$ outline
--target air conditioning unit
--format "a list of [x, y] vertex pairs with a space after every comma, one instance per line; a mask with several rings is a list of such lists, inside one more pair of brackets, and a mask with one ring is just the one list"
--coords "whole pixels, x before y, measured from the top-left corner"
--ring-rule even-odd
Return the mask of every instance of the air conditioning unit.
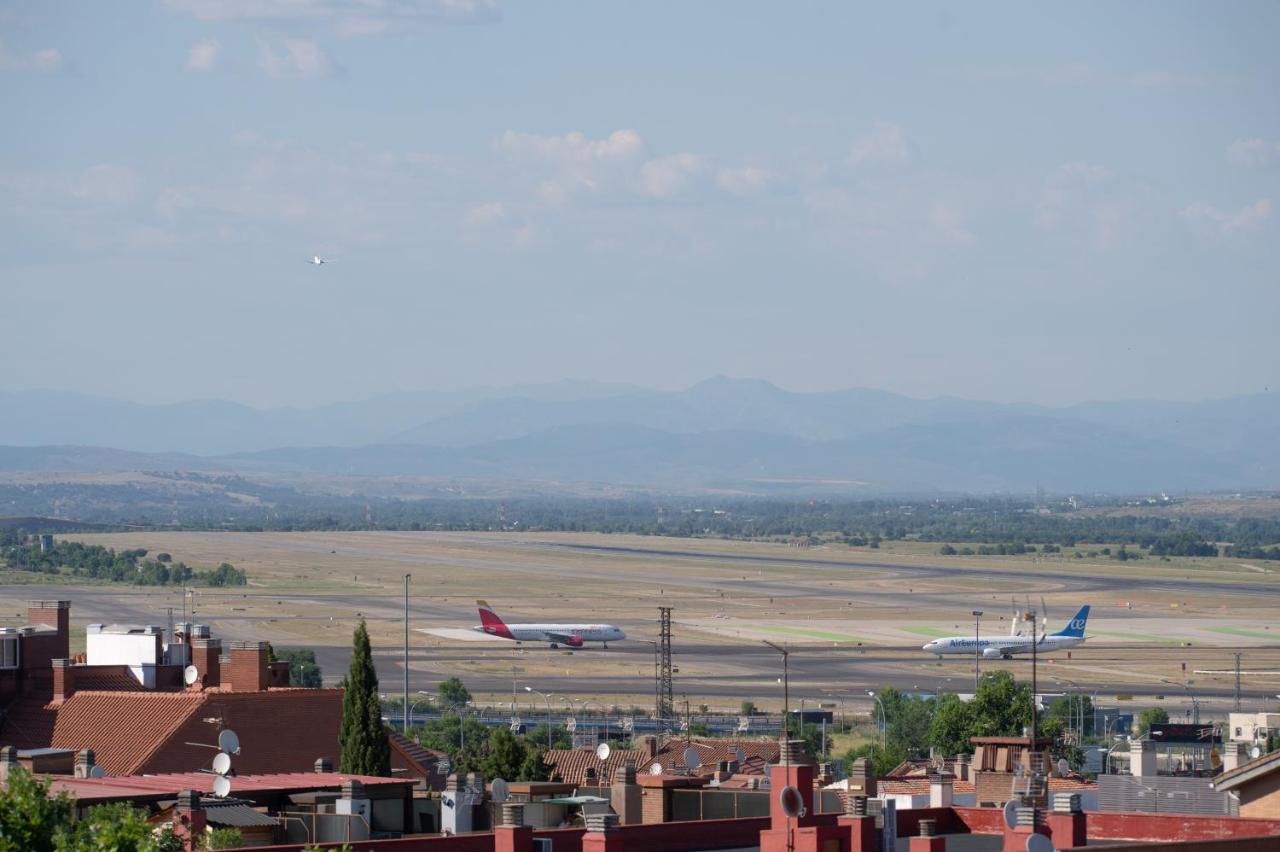
[[532, 845], [533, 852], [552, 852], [553, 848], [553, 840], [550, 838], [532, 838]]

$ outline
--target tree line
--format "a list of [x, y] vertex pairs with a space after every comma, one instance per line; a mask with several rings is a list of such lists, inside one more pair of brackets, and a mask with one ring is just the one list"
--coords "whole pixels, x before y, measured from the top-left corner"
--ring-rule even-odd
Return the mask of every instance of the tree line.
[[70, 541], [56, 541], [51, 549], [41, 550], [37, 538], [27, 536], [20, 531], [0, 531], [0, 560], [11, 570], [148, 586], [182, 585], [215, 587], [242, 586], [247, 582], [247, 573], [225, 562], [212, 569], [204, 570], [193, 568], [182, 562], [172, 562], [170, 555], [162, 552], [154, 559], [146, 559], [148, 551], [144, 549], [128, 549], [117, 551], [98, 545], [91, 545]]

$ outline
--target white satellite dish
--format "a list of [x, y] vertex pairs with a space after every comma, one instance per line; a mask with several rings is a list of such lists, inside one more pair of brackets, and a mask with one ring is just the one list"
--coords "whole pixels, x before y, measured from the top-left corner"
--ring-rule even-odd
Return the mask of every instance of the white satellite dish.
[[595, 751], [597, 758], [601, 761], [607, 761], [611, 753], [611, 748], [607, 742], [601, 742], [597, 747]]
[[101, 766], [96, 765], [89, 771], [89, 776], [92, 778], [101, 778], [105, 777], [105, 772]]
[[1016, 828], [1017, 824], [1017, 817], [1016, 812], [1019, 804], [1014, 800], [1009, 800], [1003, 808], [1003, 816], [1006, 826], [1011, 829]]
[[690, 770], [697, 770], [701, 765], [701, 761], [699, 753], [694, 747], [690, 746], [683, 753], [683, 758], [686, 768]]
[[490, 785], [491, 797], [492, 801], [497, 802], [506, 802], [509, 798], [509, 786], [507, 781], [501, 778], [495, 778]]
[[779, 804], [784, 814], [788, 817], [796, 817], [802, 815], [803, 807], [803, 800], [799, 790], [795, 786], [787, 785], [779, 792]]
[[232, 764], [230, 755], [224, 752], [219, 752], [213, 759], [212, 767], [214, 772], [221, 776], [226, 776], [231, 769]]
[[1043, 834], [1033, 833], [1026, 838], [1025, 845], [1026, 852], [1054, 852], [1054, 847], [1052, 841]]
[[1063, 758], [1059, 758], [1056, 765], [1060, 776], [1064, 776], [1069, 772], [1070, 766], [1067, 760]]
[[229, 795], [231, 788], [231, 782], [229, 778], [220, 775], [215, 778], [213, 784], [213, 795], [219, 798], [224, 798]]
[[240, 753], [240, 743], [238, 737], [235, 732], [229, 729], [225, 729], [218, 734], [218, 746], [220, 750], [230, 755], [234, 755]]
[[663, 774], [663, 765], [659, 762], [654, 762], [649, 768], [649, 773], [652, 775], [659, 775]]
[[199, 670], [193, 665], [187, 665], [183, 672], [183, 678], [185, 685], [190, 686], [194, 684], [199, 678]]
[[1261, 756], [1262, 752], [1259, 746], [1255, 745], [1250, 749], [1250, 758], [1256, 759]]
[[566, 730], [572, 733], [576, 731], [577, 725], [577, 721], [575, 717], [569, 717], [565, 723]]

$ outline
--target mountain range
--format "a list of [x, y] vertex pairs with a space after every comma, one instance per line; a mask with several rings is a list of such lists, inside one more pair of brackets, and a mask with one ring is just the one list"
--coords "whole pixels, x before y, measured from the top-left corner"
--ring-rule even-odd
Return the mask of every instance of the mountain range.
[[787, 391], [762, 380], [716, 377], [680, 391], [655, 391], [632, 386], [570, 382], [502, 389], [402, 393], [308, 409], [258, 409], [217, 399], [154, 406], [53, 391], [0, 392], [0, 471], [203, 470], [265, 475], [384, 477], [559, 483], [608, 483], [668, 491], [719, 489], [749, 493], [808, 492], [1025, 492], [1040, 487], [1056, 491], [1129, 492], [1273, 488], [1280, 485], [1280, 393], [1269, 393], [1200, 402], [1135, 400], [1052, 407], [946, 398], [918, 399], [868, 388], [805, 394]]

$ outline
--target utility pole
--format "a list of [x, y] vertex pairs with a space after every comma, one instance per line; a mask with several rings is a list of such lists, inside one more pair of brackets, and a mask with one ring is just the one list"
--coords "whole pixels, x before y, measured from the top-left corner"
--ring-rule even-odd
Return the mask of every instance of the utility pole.
[[1240, 651], [1235, 651], [1235, 710], [1238, 714], [1240, 710], [1240, 655]]
[[403, 732], [408, 735], [410, 716], [409, 693], [409, 590], [410, 574], [406, 573], [404, 577], [404, 634], [403, 657], [404, 674], [403, 685]]
[[980, 671], [980, 660], [981, 654], [979, 646], [979, 631], [980, 621], [983, 611], [979, 610], [975, 610], [971, 612], [975, 619], [975, 639], [974, 652], [975, 674], [974, 688], [975, 697], [979, 687]]
[[[784, 693], [784, 703], [782, 721], [782, 737], [784, 741], [790, 739], [790, 734], [788, 725], [789, 721], [789, 650], [768, 640], [763, 640], [764, 643], [781, 654], [783, 659], [784, 673], [783, 677]], [[784, 747], [784, 754], [789, 750]]]

